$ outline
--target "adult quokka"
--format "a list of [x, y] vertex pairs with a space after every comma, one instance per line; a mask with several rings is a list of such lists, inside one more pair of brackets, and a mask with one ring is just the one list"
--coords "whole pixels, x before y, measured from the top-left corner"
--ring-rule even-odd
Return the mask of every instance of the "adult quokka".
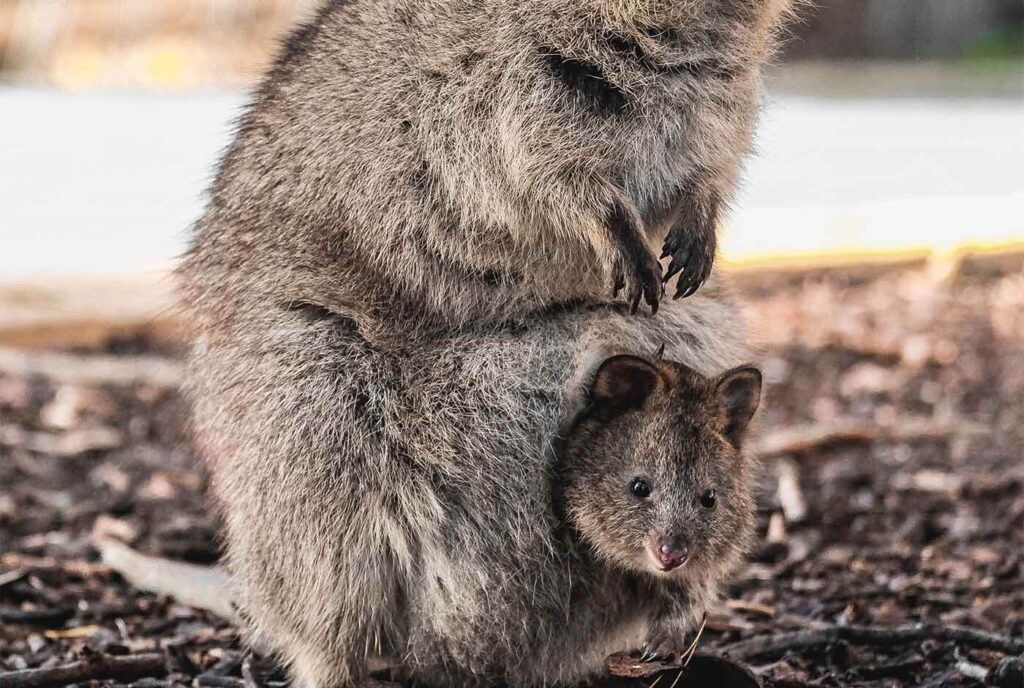
[[789, 0], [329, 0], [316, 17], [292, 35], [240, 122], [237, 137], [224, 158], [183, 268], [184, 292], [197, 325], [209, 328], [228, 319], [289, 304], [310, 305], [353, 317], [365, 337], [382, 342], [421, 329], [447, 330], [470, 322], [501, 320], [572, 300], [604, 304], [619, 294], [635, 311], [642, 300], [656, 311], [666, 282], [676, 277], [674, 297], [691, 295], [709, 276], [715, 255], [716, 226], [748, 150], [758, 108], [762, 70]]

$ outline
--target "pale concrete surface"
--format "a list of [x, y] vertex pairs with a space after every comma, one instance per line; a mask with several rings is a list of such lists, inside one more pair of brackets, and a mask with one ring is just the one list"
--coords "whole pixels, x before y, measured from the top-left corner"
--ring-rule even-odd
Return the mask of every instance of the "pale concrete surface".
[[237, 94], [148, 95], [130, 94], [71, 94], [48, 91], [0, 89], [0, 280], [37, 275], [130, 272], [166, 267], [184, 249], [188, 227], [197, 217], [220, 150], [229, 139], [231, 124], [243, 101]]
[[[1024, 239], [1024, 100], [834, 100], [781, 97], [770, 99], [758, 141], [758, 155], [749, 163], [743, 189], [728, 220], [723, 245], [724, 260], [736, 262], [805, 254], [870, 253], [919, 249], [951, 250], [963, 245], [993, 245]], [[204, 190], [244, 100], [240, 94], [141, 95], [137, 94], [76, 94], [0, 88], [0, 281], [10, 282], [41, 275], [132, 273], [168, 267], [185, 247], [188, 228], [202, 208]]]
[[722, 246], [725, 259], [743, 261], [781, 256], [854, 253], [872, 254], [924, 249], [944, 252], [963, 247], [984, 247], [1024, 241], [1024, 100], [882, 100], [779, 98], [770, 102], [758, 138], [758, 154], [748, 163], [744, 188], [734, 205]]

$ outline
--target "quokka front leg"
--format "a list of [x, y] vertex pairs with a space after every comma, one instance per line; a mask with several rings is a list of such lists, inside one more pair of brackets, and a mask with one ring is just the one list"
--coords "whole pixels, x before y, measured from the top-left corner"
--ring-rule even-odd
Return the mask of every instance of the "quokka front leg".
[[674, 299], [688, 297], [694, 294], [710, 276], [717, 251], [717, 227], [723, 197], [714, 184], [712, 174], [703, 174], [695, 177], [681, 189], [672, 214], [672, 223], [665, 241], [661, 258], [671, 257], [671, 261], [663, 277], [665, 284], [678, 274]]
[[647, 641], [641, 649], [641, 655], [644, 661], [660, 660], [686, 663], [695, 651], [703, 632], [706, 615], [698, 625], [694, 626], [692, 616], [670, 605], [652, 618]]
[[613, 296], [617, 296], [624, 288], [632, 314], [638, 311], [641, 298], [649, 305], [653, 314], [657, 313], [659, 305], [664, 289], [661, 279], [661, 265], [647, 244], [637, 214], [621, 201], [616, 201], [609, 209], [605, 225], [613, 251], [612, 269], [613, 281]]

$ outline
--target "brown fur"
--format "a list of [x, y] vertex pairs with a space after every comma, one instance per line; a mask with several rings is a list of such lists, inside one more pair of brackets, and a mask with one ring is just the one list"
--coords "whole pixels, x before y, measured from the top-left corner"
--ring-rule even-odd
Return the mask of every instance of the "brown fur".
[[314, 20], [294, 34], [240, 122], [237, 137], [222, 162], [207, 209], [182, 268], [186, 299], [198, 324], [207, 327], [270, 305], [311, 304], [356, 318], [364, 336], [377, 341], [406, 336], [410, 329], [446, 329], [472, 322], [519, 316], [547, 305], [575, 300], [602, 304], [621, 288], [628, 302], [656, 305], [661, 295], [660, 249], [673, 258], [665, 276], [680, 274], [676, 295], [689, 295], [706, 279], [714, 257], [716, 223], [748, 150], [758, 104], [760, 73], [787, 0], [329, 0]]
[[[720, 584], [739, 565], [753, 535], [754, 513], [751, 465], [742, 450], [742, 438], [760, 397], [761, 373], [748, 367], [734, 369], [710, 379], [681, 364], [621, 355], [604, 363], [593, 386], [592, 400], [569, 430], [561, 466], [565, 515], [599, 560], [627, 576], [637, 576], [650, 591], [639, 603], [648, 610], [651, 636], [645, 649], [651, 654], [672, 654], [684, 649], [684, 632], [710, 604]], [[660, 544], [686, 551], [685, 564], [668, 569], [657, 553]], [[645, 489], [639, 496], [630, 491], [637, 482]], [[599, 390], [609, 384], [608, 377], [617, 389]], [[701, 504], [711, 494], [711, 506]]]
[[756, 115], [760, 74], [784, 0], [329, 0], [314, 20], [294, 35], [242, 118], [180, 272], [190, 319], [201, 335], [190, 358], [199, 442], [209, 458], [226, 521], [228, 560], [252, 638], [282, 656], [297, 681], [317, 687], [365, 684], [372, 662], [389, 657], [413, 677], [437, 685], [566, 685], [596, 672], [607, 654], [640, 643], [649, 630], [648, 586], [614, 567], [590, 564], [590, 549], [552, 536], [563, 526], [552, 510], [553, 446], [572, 399], [595, 363], [613, 352], [649, 352], [666, 340], [669, 357], [710, 376], [744, 359], [739, 315], [714, 279], [687, 301], [665, 304], [654, 318], [635, 318], [608, 304], [613, 287], [621, 287], [629, 305], [659, 302], [663, 274], [655, 256], [665, 237], [680, 296], [700, 286], [713, 263], [715, 222], [734, 185]]
[[[210, 459], [216, 493], [225, 513], [228, 566], [236, 585], [238, 605], [256, 644], [276, 651], [303, 685], [322, 687], [359, 685], [380, 656], [399, 663], [410, 676], [438, 686], [508, 683], [514, 686], [569, 684], [600, 670], [607, 654], [640, 645], [648, 634], [651, 593], [643, 580], [593, 560], [589, 547], [557, 536], [563, 526], [552, 505], [557, 437], [598, 363], [613, 354], [650, 352], [665, 343], [666, 356], [710, 376], [745, 360], [740, 316], [720, 286], [714, 282], [692, 298], [669, 304], [654, 318], [635, 318], [617, 308], [579, 308], [536, 314], [508, 327], [474, 327], [437, 340], [411, 340], [396, 351], [366, 343], [350, 321], [307, 306], [229, 322], [197, 343], [192, 358], [196, 429]], [[716, 580], [708, 579], [697, 600], [709, 596]]]

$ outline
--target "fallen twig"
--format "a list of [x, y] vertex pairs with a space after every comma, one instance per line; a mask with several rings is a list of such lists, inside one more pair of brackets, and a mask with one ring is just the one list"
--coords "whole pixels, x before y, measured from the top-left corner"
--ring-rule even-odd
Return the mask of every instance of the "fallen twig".
[[726, 601], [726, 607], [733, 611], [758, 615], [770, 618], [774, 617], [776, 613], [775, 608], [770, 606], [749, 601], [737, 599], [731, 599]]
[[212, 668], [193, 679], [193, 686], [211, 688], [244, 688], [244, 681], [229, 675], [239, 668], [242, 661], [240, 656], [236, 653], [230, 653], [223, 657]]
[[919, 642], [927, 639], [948, 642], [1015, 655], [1024, 654], [1024, 640], [958, 626], [944, 626], [934, 623], [922, 623], [889, 628], [872, 626], [833, 626], [820, 629], [798, 631], [776, 635], [753, 638], [722, 647], [721, 653], [737, 660], [746, 660], [756, 657], [779, 655], [792, 650], [799, 650], [828, 645], [841, 641], [866, 645], [880, 645]]
[[955, 665], [955, 669], [964, 676], [975, 680], [984, 683], [988, 675], [988, 671], [985, 667], [969, 662], [965, 660], [961, 660]]
[[47, 628], [54, 628], [64, 625], [74, 614], [74, 609], [49, 609], [19, 610], [0, 610], [0, 623], [13, 625], [32, 626]]
[[59, 434], [40, 432], [23, 432], [16, 428], [0, 430], [0, 446], [18, 447], [37, 453], [68, 458], [95, 451], [106, 451], [118, 448], [124, 444], [125, 440], [124, 434], [110, 427], [101, 426], [89, 428], [82, 428]]
[[112, 570], [107, 566], [74, 559], [62, 560], [50, 557], [33, 557], [14, 552], [10, 552], [0, 556], [0, 564], [6, 568], [34, 572], [59, 571], [82, 578], [101, 575], [108, 575]]
[[807, 505], [800, 487], [799, 469], [796, 463], [789, 459], [780, 459], [776, 467], [778, 478], [777, 496], [787, 523], [795, 524], [802, 522], [807, 515]]
[[28, 571], [21, 569], [16, 569], [0, 574], [0, 588], [7, 586], [24, 578], [28, 575]]
[[926, 418], [901, 419], [898, 423], [883, 423], [852, 420], [844, 420], [833, 423], [804, 425], [774, 432], [759, 438], [753, 443], [752, 452], [763, 458], [806, 454], [822, 448], [843, 444], [860, 444], [880, 440], [904, 442], [934, 439], [946, 439], [953, 436], [970, 436], [987, 434], [988, 430], [985, 426], [976, 423], [964, 422], [957, 423], [941, 422]]
[[241, 672], [243, 681], [245, 688], [260, 688], [260, 685], [254, 676], [252, 669], [252, 659], [251, 655], [246, 655], [241, 666]]
[[0, 688], [48, 688], [90, 681], [113, 680], [124, 682], [133, 681], [142, 678], [166, 674], [166, 663], [163, 655], [154, 653], [130, 656], [117, 656], [97, 655], [84, 660], [63, 666], [0, 673]]
[[203, 674], [193, 679], [193, 686], [200, 688], [244, 688], [244, 684], [243, 680], [232, 677]]
[[956, 671], [964, 676], [997, 688], [1018, 688], [1024, 684], [1024, 657], [1005, 657], [997, 664], [989, 669], [963, 658], [959, 659], [955, 666]]

